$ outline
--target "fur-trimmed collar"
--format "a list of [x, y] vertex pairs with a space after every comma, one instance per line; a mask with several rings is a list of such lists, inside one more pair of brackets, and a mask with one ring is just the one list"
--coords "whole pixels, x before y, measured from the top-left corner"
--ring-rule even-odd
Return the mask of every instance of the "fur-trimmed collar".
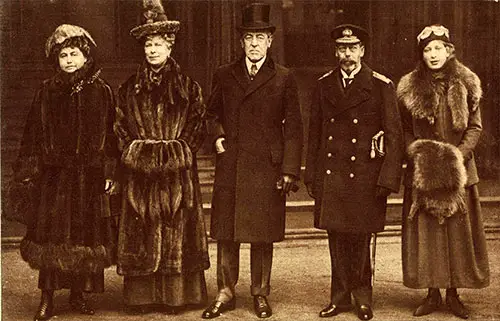
[[135, 87], [136, 94], [138, 94], [144, 90], [150, 92], [155, 88], [167, 82], [169, 78], [169, 73], [173, 73], [177, 74], [180, 73], [180, 67], [177, 63], [172, 57], [168, 57], [164, 67], [159, 70], [160, 71], [155, 72], [152, 70], [150, 65], [145, 61], [140, 65], [138, 69], [136, 74]]
[[438, 107], [442, 97], [446, 97], [446, 101], [451, 111], [453, 127], [456, 131], [462, 131], [467, 127], [469, 112], [477, 110], [482, 94], [481, 83], [479, 77], [467, 67], [454, 58], [452, 58], [447, 63], [444, 68], [437, 72], [431, 72], [421, 61], [413, 71], [402, 77], [397, 87], [397, 93], [398, 99], [410, 112], [415, 119], [427, 119], [431, 125], [433, 124], [437, 115]]
[[91, 84], [100, 76], [101, 70], [96, 67], [96, 65], [91, 56], [84, 65], [78, 70], [72, 73], [67, 73], [59, 69], [55, 76], [50, 79], [50, 88], [54, 91], [58, 91], [62, 94], [69, 92], [71, 96], [81, 91], [85, 85]]

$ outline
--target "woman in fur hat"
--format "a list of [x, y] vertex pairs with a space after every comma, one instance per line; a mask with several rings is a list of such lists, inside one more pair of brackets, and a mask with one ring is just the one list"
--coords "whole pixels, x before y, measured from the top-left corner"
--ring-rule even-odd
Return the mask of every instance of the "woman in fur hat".
[[397, 89], [398, 98], [402, 108], [408, 163], [404, 194], [402, 250], [404, 285], [411, 288], [428, 288], [428, 296], [414, 312], [415, 316], [426, 315], [438, 309], [442, 302], [440, 289], [446, 289], [446, 304], [453, 314], [464, 319], [468, 318], [469, 312], [458, 297], [457, 288], [481, 288], [489, 285], [489, 266], [477, 186], [478, 178], [473, 152], [482, 130], [480, 111], [481, 87], [479, 77], [455, 58], [453, 45], [450, 41], [448, 29], [440, 25], [433, 25], [425, 28], [417, 37], [421, 58], [415, 70], [402, 77]]
[[171, 56], [176, 33], [180, 22], [168, 20], [159, 2], [146, 1], [145, 23], [132, 29], [131, 33], [144, 46], [145, 60], [135, 73], [119, 88], [117, 122], [115, 126], [121, 152], [121, 165], [123, 193], [123, 203], [119, 231], [118, 260], [118, 273], [124, 276], [124, 300], [128, 310], [132, 312], [145, 312], [153, 308], [168, 313], [174, 313], [183, 306], [204, 304], [207, 298], [204, 272], [209, 266], [208, 248], [202, 208], [201, 193], [196, 164], [196, 152], [206, 136], [205, 107], [201, 89], [197, 82], [182, 73], [179, 66]]
[[[36, 93], [27, 121], [18, 158], [14, 167], [14, 184], [21, 185], [31, 191], [32, 209], [31, 218], [27, 223], [27, 233], [20, 246], [22, 258], [39, 271], [38, 287], [42, 290], [41, 303], [33, 320], [46, 320], [54, 315], [53, 292], [58, 289], [67, 288], [71, 290], [69, 300], [71, 307], [82, 314], [94, 314], [94, 310], [84, 298], [83, 292], [104, 292], [104, 268], [111, 265], [114, 250], [111, 221], [106, 215], [110, 208], [104, 208], [102, 200], [106, 190], [111, 191], [115, 160], [118, 156], [117, 141], [113, 132], [114, 114], [114, 99], [110, 86], [99, 77], [101, 71], [96, 66], [90, 52], [91, 47], [96, 45], [89, 33], [81, 27], [65, 24], [59, 26], [46, 42], [46, 55], [55, 66], [56, 72], [54, 76], [44, 81]], [[26, 201], [18, 198], [18, 202]]]

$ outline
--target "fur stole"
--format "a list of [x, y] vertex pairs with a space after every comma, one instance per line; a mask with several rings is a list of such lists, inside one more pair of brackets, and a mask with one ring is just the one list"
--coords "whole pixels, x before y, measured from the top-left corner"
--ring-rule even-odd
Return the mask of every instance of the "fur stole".
[[458, 131], [462, 131], [466, 129], [469, 116], [469, 112], [477, 110], [482, 95], [481, 82], [477, 75], [464, 65], [454, 58], [451, 58], [441, 70], [436, 72], [431, 72], [421, 61], [414, 71], [402, 77], [397, 87], [397, 92], [398, 100], [403, 103], [415, 119], [427, 119], [430, 124], [434, 124], [441, 98], [445, 98], [451, 112], [454, 130]]
[[90, 57], [80, 69], [72, 73], [67, 73], [59, 69], [55, 76], [49, 79], [49, 89], [54, 92], [57, 92], [61, 95], [65, 95], [69, 93], [71, 96], [81, 91], [86, 85], [94, 83], [96, 79], [100, 76], [101, 70], [97, 68], [95, 63], [92, 57]]
[[467, 180], [467, 176], [462, 153], [454, 146], [450, 144], [426, 139], [420, 139], [413, 142], [408, 148], [408, 153], [414, 164], [412, 204], [409, 215], [409, 220], [422, 211], [437, 217], [440, 224], [443, 224], [446, 218], [458, 213], [465, 213], [465, 185]]

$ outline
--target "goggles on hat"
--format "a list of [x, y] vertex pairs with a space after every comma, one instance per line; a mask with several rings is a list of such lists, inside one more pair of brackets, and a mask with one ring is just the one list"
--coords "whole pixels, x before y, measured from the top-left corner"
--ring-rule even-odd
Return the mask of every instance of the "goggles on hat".
[[441, 25], [431, 25], [433, 26], [428, 26], [423, 29], [417, 37], [418, 44], [419, 43], [428, 38], [433, 32], [435, 36], [444, 36], [449, 39], [449, 30], [445, 27]]

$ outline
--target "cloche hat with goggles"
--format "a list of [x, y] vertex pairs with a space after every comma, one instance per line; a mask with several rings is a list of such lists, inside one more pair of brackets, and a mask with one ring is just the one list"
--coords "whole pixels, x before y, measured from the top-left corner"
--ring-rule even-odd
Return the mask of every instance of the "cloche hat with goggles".
[[427, 26], [421, 31], [417, 37], [418, 44], [420, 48], [424, 48], [428, 43], [434, 40], [439, 40], [443, 41], [447, 43], [451, 43], [450, 39], [449, 30], [442, 25], [430, 25], [432, 26]]

